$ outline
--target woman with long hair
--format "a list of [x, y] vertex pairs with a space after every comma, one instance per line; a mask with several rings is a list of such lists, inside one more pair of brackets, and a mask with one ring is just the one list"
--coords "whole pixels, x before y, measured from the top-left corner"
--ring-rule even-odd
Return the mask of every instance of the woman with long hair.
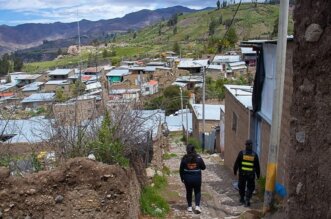
[[196, 153], [194, 146], [192, 144], [188, 144], [186, 149], [187, 153], [188, 154], [184, 155], [181, 161], [180, 168], [180, 173], [181, 181], [185, 184], [186, 192], [186, 196], [188, 207], [187, 211], [192, 212], [192, 194], [194, 190], [195, 198], [195, 210], [197, 213], [201, 213], [200, 202], [201, 196], [201, 192], [202, 176], [201, 171], [206, 169], [205, 163], [204, 162], [200, 155]]

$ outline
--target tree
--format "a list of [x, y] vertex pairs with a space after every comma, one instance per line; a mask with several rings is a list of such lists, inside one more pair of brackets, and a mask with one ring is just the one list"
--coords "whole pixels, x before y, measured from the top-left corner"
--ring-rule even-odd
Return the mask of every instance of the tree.
[[173, 34], [176, 35], [177, 33], [177, 26], [175, 26], [173, 30]]
[[7, 53], [3, 55], [2, 59], [0, 59], [0, 75], [6, 75], [8, 72], [9, 74], [9, 72], [11, 68], [10, 57]]
[[216, 4], [217, 6], [217, 10], [220, 10], [220, 1], [218, 0]]
[[177, 24], [178, 18], [178, 14], [174, 14], [168, 21], [167, 25], [170, 26], [175, 26]]
[[57, 88], [55, 92], [55, 100], [58, 102], [64, 102], [69, 99], [68, 98], [68, 97], [64, 92], [62, 88]]
[[107, 49], [104, 49], [102, 53], [103, 58], [109, 57], [110, 54], [109, 54]]
[[209, 33], [208, 31], [209, 36], [210, 36], [214, 35], [217, 24], [217, 22], [213, 17], [209, 25]]
[[231, 47], [232, 46], [233, 47], [238, 40], [238, 37], [234, 28], [233, 27], [229, 29], [228, 33], [225, 38], [229, 43]]
[[180, 54], [180, 47], [177, 41], [175, 41], [173, 46], [173, 50], [176, 54]]
[[63, 53], [61, 48], [59, 48], [57, 52], [57, 55], [62, 55], [62, 53]]
[[134, 40], [137, 36], [137, 32], [134, 32], [133, 34], [133, 38]]
[[14, 71], [21, 71], [23, 67], [23, 62], [20, 58], [16, 57], [14, 59]]
[[224, 0], [222, 6], [224, 8], [228, 6], [226, 5], [228, 5], [226, 0]]
[[219, 21], [219, 24], [222, 24], [223, 23], [223, 19], [222, 15], [220, 15], [219, 19], [218, 23]]

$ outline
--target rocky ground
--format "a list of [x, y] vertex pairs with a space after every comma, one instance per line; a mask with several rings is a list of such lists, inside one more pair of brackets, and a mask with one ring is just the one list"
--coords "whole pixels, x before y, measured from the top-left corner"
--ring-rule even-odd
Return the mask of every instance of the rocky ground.
[[202, 198], [201, 204], [202, 212], [201, 214], [190, 213], [186, 211], [187, 207], [185, 195], [185, 189], [183, 184], [181, 183], [179, 175], [179, 166], [181, 158], [185, 153], [185, 146], [178, 139], [173, 138], [170, 143], [170, 148], [168, 153], [176, 154], [176, 156], [164, 161], [164, 164], [170, 169], [171, 173], [168, 178], [169, 186], [169, 190], [168, 194], [173, 194], [167, 198], [171, 206], [171, 212], [167, 218], [199, 218], [204, 219], [239, 218], [242, 213], [251, 209], [261, 209], [262, 203], [256, 196], [253, 197], [251, 207], [250, 209], [239, 204], [239, 196], [238, 191], [234, 189], [232, 184], [236, 179], [233, 175], [231, 170], [225, 167], [222, 160], [218, 154], [208, 155], [210, 154], [201, 154], [207, 167], [205, 171], [203, 171]]

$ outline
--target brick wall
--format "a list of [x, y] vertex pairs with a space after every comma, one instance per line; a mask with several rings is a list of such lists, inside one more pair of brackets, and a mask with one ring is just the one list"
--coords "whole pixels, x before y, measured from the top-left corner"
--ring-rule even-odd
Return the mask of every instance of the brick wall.
[[[233, 95], [226, 90], [225, 95], [225, 132], [224, 155], [224, 160], [226, 167], [233, 168], [234, 163], [239, 151], [245, 148], [244, 144], [248, 137], [249, 127], [248, 128], [249, 120], [248, 113], [249, 111], [241, 104], [238, 101]], [[237, 117], [237, 121], [236, 130], [232, 130], [233, 113], [235, 113]]]

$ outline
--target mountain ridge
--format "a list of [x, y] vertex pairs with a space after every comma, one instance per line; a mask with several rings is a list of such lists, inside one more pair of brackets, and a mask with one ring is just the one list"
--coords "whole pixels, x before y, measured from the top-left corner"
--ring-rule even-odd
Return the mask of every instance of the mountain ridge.
[[[75, 36], [77, 36], [77, 22], [64, 23], [60, 22], [55, 22], [53, 23], [31, 23], [21, 24], [16, 26], [0, 25], [0, 55], [4, 50], [8, 51], [12, 51], [34, 47], [42, 44], [44, 40], [56, 40], [68, 38]], [[198, 10], [188, 8], [183, 6], [178, 5], [176, 6], [152, 10], [145, 9], [127, 14], [120, 18], [105, 19], [94, 21], [83, 19], [79, 22], [80, 24], [81, 34], [90, 35], [102, 35], [117, 32], [125, 32], [131, 29], [136, 30], [148, 26], [161, 20], [170, 18], [173, 14], [180, 13], [190, 13]]]

